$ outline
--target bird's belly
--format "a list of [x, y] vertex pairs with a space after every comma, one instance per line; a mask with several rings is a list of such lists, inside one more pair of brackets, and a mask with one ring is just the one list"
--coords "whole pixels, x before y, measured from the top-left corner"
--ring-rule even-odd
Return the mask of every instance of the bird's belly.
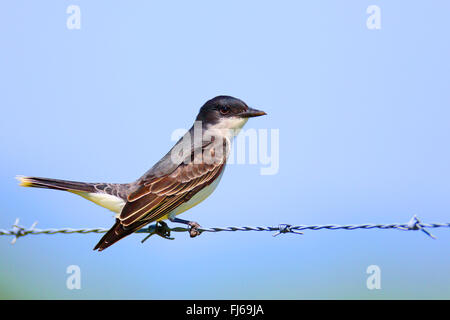
[[164, 220], [170, 218], [168, 217], [173, 217], [182, 213], [190, 209], [200, 203], [208, 197], [215, 190], [221, 179], [224, 171], [223, 169], [222, 171], [215, 181], [195, 194], [191, 199], [173, 210], [168, 214], [157, 220]]

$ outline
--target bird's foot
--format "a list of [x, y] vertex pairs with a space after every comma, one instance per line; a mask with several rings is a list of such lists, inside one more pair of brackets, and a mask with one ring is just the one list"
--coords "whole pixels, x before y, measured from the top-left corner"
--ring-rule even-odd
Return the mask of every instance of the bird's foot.
[[169, 217], [169, 220], [175, 223], [181, 223], [189, 226], [190, 227], [189, 232], [191, 238], [195, 237], [201, 234], [201, 231], [199, 230], [200, 226], [197, 222], [190, 221], [181, 219], [174, 217]]
[[161, 221], [157, 221], [156, 224], [149, 227], [149, 231], [149, 235], [142, 240], [141, 243], [145, 242], [148, 238], [155, 234], [161, 236], [161, 237], [169, 240], [173, 240], [175, 238], [171, 237], [170, 238], [171, 230], [165, 222]]
[[166, 223], [162, 221], [157, 221], [155, 230], [155, 234], [156, 234], [164, 238], [172, 240], [175, 239], [170, 237], [171, 231], [171, 230], [167, 224], [168, 223]]
[[189, 221], [188, 224], [190, 227], [189, 233], [191, 238], [193, 238], [200, 235], [202, 233], [200, 232], [202, 231], [198, 230], [201, 226], [196, 222]]

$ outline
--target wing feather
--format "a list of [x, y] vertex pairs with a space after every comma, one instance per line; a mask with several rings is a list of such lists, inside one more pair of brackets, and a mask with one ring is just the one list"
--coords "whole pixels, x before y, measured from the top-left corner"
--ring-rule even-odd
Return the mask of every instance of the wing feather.
[[191, 196], [189, 193], [195, 190], [199, 190], [204, 187], [213, 182], [215, 178], [219, 175], [225, 165], [225, 161], [211, 164], [203, 163], [190, 163], [181, 165], [171, 174], [155, 179], [154, 182], [148, 180], [128, 197], [128, 201], [125, 205], [121, 213], [119, 218], [124, 227], [126, 227], [140, 220], [147, 220], [149, 223], [162, 217], [181, 204], [189, 200]]

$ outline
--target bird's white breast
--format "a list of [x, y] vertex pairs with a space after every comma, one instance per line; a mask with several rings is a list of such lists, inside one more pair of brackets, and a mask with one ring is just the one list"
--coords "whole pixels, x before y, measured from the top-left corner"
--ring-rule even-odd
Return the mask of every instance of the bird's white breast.
[[[219, 138], [220, 137], [225, 138], [231, 143], [233, 139], [247, 122], [247, 118], [232, 117], [230, 118], [222, 119], [221, 121], [214, 125], [209, 126], [207, 130], [210, 130], [209, 134], [214, 135]], [[163, 220], [168, 218], [173, 217], [184, 212], [200, 203], [212, 194], [213, 191], [215, 190], [221, 179], [225, 168], [224, 168], [218, 177], [209, 185], [198, 192], [188, 201], [184, 203], [165, 216], [159, 220]]]
[[[221, 137], [227, 139], [231, 143], [233, 139], [247, 122], [248, 118], [231, 117], [229, 118], [223, 119], [216, 124], [210, 126], [206, 129], [211, 131], [208, 134], [216, 136], [217, 138]], [[209, 185], [198, 192], [188, 201], [176, 208], [171, 212], [167, 215], [161, 218], [160, 220], [164, 220], [182, 213], [197, 205], [211, 195], [216, 188], [220, 181], [224, 172], [225, 168], [224, 168], [218, 177]]]
[[209, 185], [204, 188], [198, 192], [188, 201], [176, 208], [166, 216], [161, 218], [160, 220], [168, 219], [169, 217], [173, 217], [186, 211], [200, 203], [212, 194], [214, 190], [215, 190], [221, 179], [225, 168], [224, 168], [218, 177]]

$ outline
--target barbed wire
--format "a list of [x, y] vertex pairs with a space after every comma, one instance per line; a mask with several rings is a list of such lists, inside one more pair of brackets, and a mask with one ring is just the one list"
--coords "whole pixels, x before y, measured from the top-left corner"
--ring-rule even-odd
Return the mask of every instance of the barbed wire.
[[[222, 232], [251, 231], [264, 231], [275, 232], [273, 236], [289, 233], [302, 234], [304, 230], [354, 230], [361, 229], [365, 230], [372, 229], [395, 229], [405, 231], [415, 231], [420, 230], [430, 237], [436, 239], [426, 228], [450, 228], [450, 223], [422, 223], [415, 214], [408, 223], [378, 224], [334, 225], [336, 224], [320, 225], [301, 225], [279, 224], [278, 226], [256, 227], [245, 226], [241, 227], [226, 227], [198, 228], [199, 233], [208, 232], [213, 232], [211, 233]], [[17, 239], [24, 236], [44, 234], [48, 235], [61, 234], [78, 234], [105, 233], [110, 229], [102, 228], [82, 228], [76, 229], [72, 228], [46, 229], [36, 229], [37, 222], [34, 222], [28, 229], [20, 225], [18, 217], [10, 230], [0, 229], [0, 235], [13, 236], [12, 244], [16, 243]], [[179, 227], [170, 228], [164, 223], [160, 222], [139, 230], [135, 233], [147, 233], [148, 235], [141, 241], [143, 242], [155, 234], [167, 239], [174, 240], [170, 236], [170, 232], [189, 232], [191, 228]]]

